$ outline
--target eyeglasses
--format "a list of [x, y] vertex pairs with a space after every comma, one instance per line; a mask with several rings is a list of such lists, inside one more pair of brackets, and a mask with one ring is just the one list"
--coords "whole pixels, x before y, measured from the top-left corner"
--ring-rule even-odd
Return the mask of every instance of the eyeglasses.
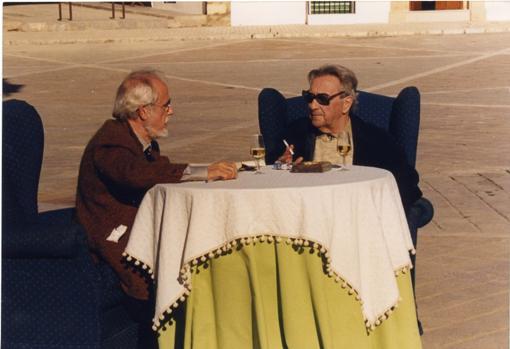
[[345, 97], [348, 93], [345, 91], [341, 91], [337, 93], [330, 96], [330, 95], [324, 93], [314, 94], [307, 90], [303, 90], [302, 92], [302, 96], [307, 103], [312, 103], [315, 98], [319, 104], [324, 106], [328, 106], [333, 98], [338, 97], [336, 96], [341, 96], [341, 98]]
[[171, 100], [171, 98], [169, 98], [167, 102], [162, 105], [160, 105], [153, 103], [147, 104], [149, 105], [156, 106], [161, 108], [166, 111], [168, 111], [172, 105]]

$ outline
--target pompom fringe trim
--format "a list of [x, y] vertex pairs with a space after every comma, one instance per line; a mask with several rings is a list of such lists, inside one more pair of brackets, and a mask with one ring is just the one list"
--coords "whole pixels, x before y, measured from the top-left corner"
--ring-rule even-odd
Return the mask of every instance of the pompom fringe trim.
[[[255, 236], [239, 238], [228, 242], [222, 246], [212, 250], [205, 254], [194, 258], [186, 262], [180, 270], [179, 282], [183, 285], [184, 291], [166, 307], [164, 311], [156, 316], [153, 320], [152, 330], [156, 331], [161, 330], [166, 330], [166, 325], [171, 314], [181, 304], [185, 302], [190, 293], [192, 288], [191, 284], [193, 269], [197, 269], [211, 259], [219, 257], [242, 247], [259, 243], [284, 243], [297, 247], [316, 249], [323, 260], [324, 270], [327, 276], [334, 279], [345, 291], [363, 306], [363, 301], [359, 295], [359, 292], [351, 285], [335, 270], [331, 266], [331, 259], [329, 251], [317, 242], [311, 240], [300, 238], [295, 238], [267, 235], [259, 235]], [[367, 332], [372, 332], [386, 320], [398, 308], [401, 298], [399, 297], [398, 301], [392, 306], [377, 317], [375, 321], [371, 322], [367, 319], [364, 319]], [[127, 261], [146, 271], [154, 281], [154, 272], [148, 264], [124, 252], [122, 255]], [[401, 274], [407, 274], [412, 268], [412, 266], [407, 265], [396, 269], [395, 274], [396, 278]], [[417, 252], [413, 249], [409, 252], [414, 255]]]

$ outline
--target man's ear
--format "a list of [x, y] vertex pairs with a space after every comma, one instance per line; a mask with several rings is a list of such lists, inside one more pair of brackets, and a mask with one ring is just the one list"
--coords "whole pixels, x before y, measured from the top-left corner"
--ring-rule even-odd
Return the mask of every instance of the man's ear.
[[344, 114], [348, 114], [352, 106], [353, 102], [353, 97], [351, 96], [346, 96], [344, 99], [343, 107], [342, 111]]
[[146, 106], [139, 106], [137, 110], [138, 117], [143, 121], [147, 120], [149, 117], [149, 112]]

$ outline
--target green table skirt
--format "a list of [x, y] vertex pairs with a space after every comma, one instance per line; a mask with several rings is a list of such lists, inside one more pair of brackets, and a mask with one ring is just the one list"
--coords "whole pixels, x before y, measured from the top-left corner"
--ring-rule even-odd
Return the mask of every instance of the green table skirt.
[[422, 348], [418, 331], [413, 293], [409, 274], [401, 274], [397, 279], [402, 300], [394, 312], [371, 332], [366, 329], [359, 301], [324, 271], [322, 260], [317, 251], [310, 248], [299, 248], [283, 243], [276, 244], [260, 243], [244, 247], [227, 255], [212, 259], [202, 266], [193, 268], [191, 295], [159, 332], [159, 344], [161, 349], [179, 348], [194, 349], [248, 349], [252, 348], [271, 349], [283, 348], [298, 349], [330, 348], [355, 349], [407, 349]]

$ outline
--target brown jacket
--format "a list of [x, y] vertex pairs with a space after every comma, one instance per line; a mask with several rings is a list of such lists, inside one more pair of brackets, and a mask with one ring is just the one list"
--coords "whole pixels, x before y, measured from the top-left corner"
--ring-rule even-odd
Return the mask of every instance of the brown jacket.
[[[153, 142], [153, 148], [151, 156], [145, 156], [142, 145], [132, 130], [128, 121], [108, 120], [104, 124], [91, 139], [85, 150], [81, 161], [77, 188], [76, 207], [78, 221], [83, 225], [87, 233], [91, 251], [96, 258], [104, 260], [111, 265], [120, 278], [122, 287], [130, 296], [141, 299], [148, 299], [148, 284], [142, 276], [124, 263], [122, 259], [122, 253], [126, 247], [137, 210], [142, 199], [147, 190], [158, 183], [179, 182], [187, 164], [172, 164], [167, 157], [159, 155], [157, 143]], [[118, 243], [105, 240], [115, 228], [122, 224], [128, 227], [127, 232], [119, 239]]]

